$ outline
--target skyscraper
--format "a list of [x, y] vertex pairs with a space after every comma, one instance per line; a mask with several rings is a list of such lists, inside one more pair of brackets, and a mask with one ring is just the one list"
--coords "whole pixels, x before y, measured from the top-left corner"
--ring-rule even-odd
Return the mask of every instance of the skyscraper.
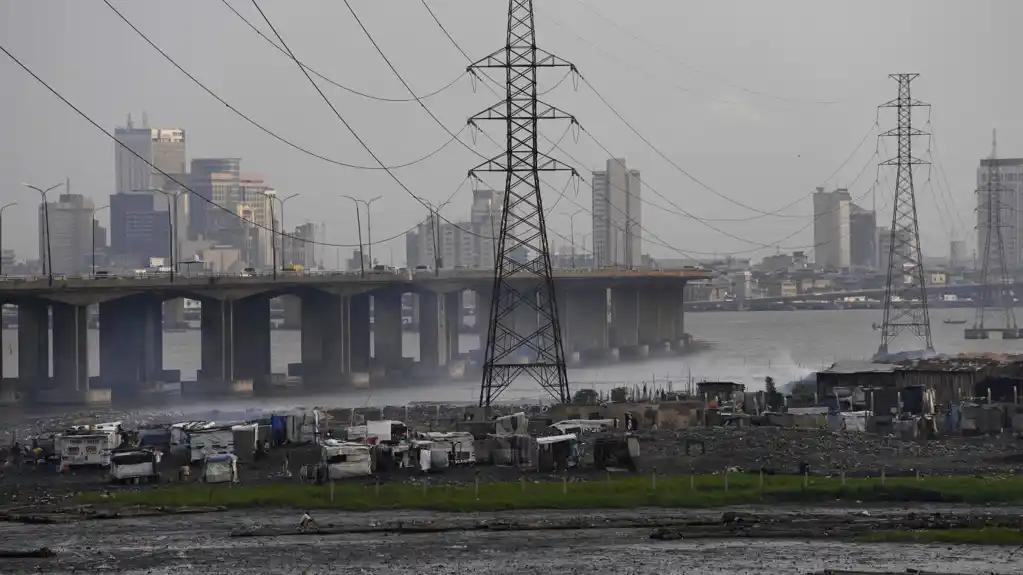
[[878, 254], [876, 215], [874, 211], [864, 209], [852, 203], [850, 213], [850, 265], [873, 269], [877, 267], [877, 252]]
[[[1005, 158], [993, 159], [986, 158], [981, 160], [977, 173], [977, 246], [984, 246], [989, 228], [987, 219], [988, 183], [988, 170], [992, 161], [996, 163], [998, 180], [994, 187], [999, 190], [997, 199], [1001, 207], [1001, 228], [1007, 265], [1010, 271], [1023, 264], [1023, 237], [1020, 233], [1023, 214], [1020, 210], [1020, 197], [1023, 192], [1023, 158]], [[1000, 264], [993, 261], [991, 269], [1000, 269]], [[979, 269], [983, 262], [978, 261], [976, 265]], [[991, 257], [997, 257], [997, 251]], [[979, 254], [977, 259], [983, 259]]]
[[[173, 175], [185, 174], [186, 168], [186, 140], [184, 130], [175, 128], [170, 129], [150, 128], [145, 121], [143, 127], [136, 129], [129, 114], [127, 126], [115, 128], [115, 139], [121, 144], [115, 143], [115, 193], [147, 193], [135, 191], [151, 188], [167, 188], [171, 182], [160, 171]], [[149, 164], [154, 165], [157, 169], [152, 168]]]
[[625, 159], [608, 159], [605, 171], [594, 171], [592, 184], [593, 194], [593, 249], [597, 266], [633, 269], [642, 265], [641, 226], [641, 182], [640, 171], [627, 169]]
[[818, 267], [831, 268], [848, 268], [851, 264], [850, 216], [852, 209], [851, 197], [846, 189], [837, 189], [832, 192], [826, 192], [819, 186], [813, 195], [814, 217], [814, 239], [815, 261]]
[[94, 227], [93, 223], [94, 203], [81, 195], [66, 193], [59, 196], [57, 201], [48, 203], [39, 207], [39, 251], [41, 260], [47, 258], [46, 213], [48, 210], [50, 257], [50, 270], [55, 274], [80, 275], [88, 273]]
[[190, 240], [200, 236], [214, 240], [217, 231], [230, 224], [229, 219], [234, 221], [233, 208], [231, 214], [212, 206], [209, 202], [214, 202], [226, 207], [228, 199], [238, 197], [240, 192], [240, 158], [196, 158], [191, 161], [191, 171], [188, 178], [190, 188], [199, 196], [190, 198], [189, 218], [188, 223]]

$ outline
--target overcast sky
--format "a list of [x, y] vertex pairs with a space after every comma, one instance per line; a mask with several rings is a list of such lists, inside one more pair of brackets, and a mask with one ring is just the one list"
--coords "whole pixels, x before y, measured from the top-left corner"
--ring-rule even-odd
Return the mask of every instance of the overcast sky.
[[[933, 105], [930, 118], [957, 215], [937, 201], [939, 172], [918, 171], [916, 186], [925, 253], [946, 254], [950, 234], [972, 239], [975, 176], [978, 159], [989, 153], [992, 128], [998, 128], [1000, 156], [1023, 156], [1015, 23], [1023, 21], [1023, 2], [1013, 1], [636, 0], [543, 0], [535, 2], [538, 45], [576, 64], [582, 73], [639, 131], [685, 171], [729, 198], [768, 212], [805, 197], [779, 217], [705, 224], [643, 205], [643, 224], [649, 239], [695, 255], [736, 252], [756, 257], [775, 252], [749, 243], [773, 244], [810, 224], [812, 188], [848, 185], [867, 166], [851, 192], [869, 208], [878, 146], [872, 135], [834, 179], [824, 182], [874, 125], [878, 104], [896, 97], [896, 85], [889, 73], [920, 72], [913, 95]], [[142, 40], [100, 0], [0, 0], [0, 43], [109, 131], [146, 111], [151, 127], [186, 129], [188, 157], [242, 157], [242, 171], [261, 173], [281, 194], [302, 193], [287, 205], [288, 228], [306, 221], [326, 222], [328, 243], [355, 244], [357, 237], [351, 203], [338, 195], [386, 198], [374, 204], [374, 238], [399, 234], [426, 216], [424, 209], [383, 172], [347, 169], [303, 155], [253, 128], [197, 87]], [[370, 157], [321, 100], [293, 63], [263, 40], [217, 0], [111, 0], [143, 32], [221, 97], [278, 133], [322, 155], [353, 164], [374, 165]], [[105, 205], [114, 186], [112, 143], [0, 54], [0, 200], [21, 202], [4, 213], [4, 247], [13, 247], [21, 257], [36, 257], [36, 196], [19, 186], [23, 180], [43, 186], [71, 178], [73, 190]], [[410, 97], [372, 47], [341, 1], [261, 0], [261, 5], [300, 60], [347, 87], [389, 98]], [[698, 217], [746, 218], [758, 215], [713, 195], [665, 161], [612, 114], [587, 87], [566, 81], [544, 99], [577, 116], [582, 125], [673, 203]], [[417, 94], [430, 93], [459, 76], [467, 65], [418, 0], [351, 0], [352, 6]], [[321, 87], [368, 145], [388, 164], [407, 163], [450, 139], [417, 104], [371, 101], [325, 84]], [[426, 0], [468, 54], [480, 58], [504, 45], [507, 0]], [[413, 192], [437, 203], [446, 199], [480, 158], [453, 144], [428, 161], [394, 172]], [[460, 131], [468, 116], [493, 104], [494, 96], [465, 78], [426, 102], [450, 130]], [[607, 155], [584, 135], [562, 141], [585, 177], [604, 165]], [[588, 186], [581, 186], [554, 209], [565, 215], [591, 206]], [[471, 190], [465, 185], [443, 214], [454, 221], [468, 217]], [[376, 258], [404, 260], [404, 241], [400, 238], [373, 250]], [[812, 244], [812, 225], [781, 243], [783, 249]], [[229, 0], [242, 14], [267, 30], [250, 0]], [[674, 249], [645, 243], [644, 250], [656, 256], [678, 256]], [[553, 216], [550, 228], [567, 237], [569, 217]], [[884, 176], [876, 198], [878, 207], [891, 206]], [[477, 138], [476, 150], [488, 156], [498, 152], [486, 138]], [[576, 235], [590, 231], [589, 214], [575, 217]], [[550, 122], [543, 129], [554, 140], [563, 134], [565, 124]], [[549, 88], [562, 77], [559, 71], [546, 71], [540, 88]], [[880, 112], [881, 131], [895, 126], [894, 111]], [[669, 203], [645, 188], [644, 199], [663, 207]], [[558, 193], [547, 190], [544, 197], [549, 206]], [[928, 111], [920, 110], [918, 127], [923, 128]], [[500, 125], [488, 131], [501, 142]], [[562, 176], [546, 178], [560, 187]], [[926, 139], [916, 145], [925, 155]]]

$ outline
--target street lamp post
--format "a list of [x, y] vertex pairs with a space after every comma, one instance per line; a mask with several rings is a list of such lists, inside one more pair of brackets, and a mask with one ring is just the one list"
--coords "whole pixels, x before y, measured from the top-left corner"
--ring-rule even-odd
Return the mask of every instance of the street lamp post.
[[359, 200], [347, 195], [343, 195], [341, 196], [352, 200], [356, 210], [357, 225], [358, 231], [359, 254], [360, 272], [360, 276], [364, 278], [365, 274], [364, 255], [361, 231], [361, 224], [359, 212]]
[[50, 229], [48, 213], [48, 202], [46, 196], [47, 193], [65, 184], [63, 182], [44, 189], [22, 182], [24, 186], [40, 193], [42, 203], [44, 212], [45, 244], [46, 251], [44, 259], [44, 267], [48, 280], [48, 285], [52, 286], [53, 281], [52, 260], [52, 255], [50, 237]]
[[367, 216], [367, 243], [368, 255], [371, 265], [373, 265], [374, 261], [372, 253], [373, 247], [371, 221], [371, 204], [376, 201], [382, 198], [382, 196], [378, 196], [368, 200], [363, 200], [352, 197], [353, 196], [344, 195], [343, 197], [350, 199], [357, 204], [361, 203], [366, 206]]
[[3, 211], [9, 207], [13, 206], [18, 204], [18, 202], [12, 202], [7, 204], [0, 207], [0, 276], [4, 275], [3, 274], [2, 265], [3, 267], [2, 255], [3, 251], [2, 246], [2, 217]]
[[586, 210], [581, 209], [571, 214], [560, 214], [569, 218], [570, 222], [571, 263], [572, 270], [576, 269], [576, 249], [575, 242], [574, 223], [574, 219], [577, 215], [586, 211]]
[[[170, 264], [170, 281], [173, 283], [175, 279], [175, 270], [176, 266], [175, 251], [176, 236], [174, 211], [176, 213], [177, 205], [177, 199], [181, 192], [179, 191], [172, 193], [156, 187], [132, 191], [139, 192], [156, 192], [162, 194], [167, 199], [168, 239], [168, 249]], [[170, 202], [174, 199], [174, 205]]]
[[107, 205], [101, 206], [92, 210], [92, 223], [91, 238], [92, 242], [91, 255], [91, 276], [95, 278], [97, 269], [96, 262], [96, 222], [95, 218], [96, 214], [99, 210], [105, 209], [111, 207], [108, 203]]
[[[300, 193], [295, 193], [283, 198], [280, 198], [275, 195], [267, 195], [272, 201], [277, 201], [280, 206], [282, 240], [282, 249], [284, 246], [284, 236], [287, 235], [287, 228], [285, 225], [285, 202], [294, 198], [300, 195]], [[284, 265], [284, 255], [288, 252], [285, 252], [282, 256], [281, 264]], [[274, 246], [276, 243], [276, 233], [273, 238]], [[276, 256], [274, 259], [274, 266], [277, 267]], [[273, 212], [271, 206], [271, 218], [273, 218]], [[295, 249], [293, 245], [291, 249]]]

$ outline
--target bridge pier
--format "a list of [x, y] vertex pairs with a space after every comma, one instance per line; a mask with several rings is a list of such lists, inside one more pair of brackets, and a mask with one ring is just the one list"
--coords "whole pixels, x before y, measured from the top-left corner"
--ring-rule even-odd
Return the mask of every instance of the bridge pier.
[[233, 349], [232, 356], [233, 361], [232, 376], [228, 381], [241, 380], [252, 381], [254, 391], [269, 386], [272, 374], [270, 320], [270, 304], [268, 296], [255, 295], [233, 301], [232, 319], [234, 324], [231, 329]]
[[61, 302], [52, 303], [53, 318], [54, 389], [61, 391], [87, 391], [89, 387], [88, 335], [88, 321], [87, 306], [69, 304]]
[[50, 387], [50, 351], [49, 306], [45, 300], [35, 299], [28, 299], [18, 302], [18, 380], [23, 392], [29, 392]]
[[350, 354], [348, 364], [351, 384], [356, 385], [368, 385], [370, 380], [371, 338], [371, 298], [369, 294], [364, 293], [348, 297], [348, 319], [347, 334], [349, 338], [348, 348]]
[[400, 375], [403, 365], [403, 342], [401, 292], [396, 290], [383, 290], [373, 293], [373, 341], [375, 366], [378, 370], [382, 370], [385, 378], [392, 373]]
[[233, 380], [234, 350], [232, 333], [233, 329], [233, 300], [202, 299], [201, 312], [201, 367], [197, 373], [197, 379], [200, 384], [209, 384], [217, 386], [226, 385]]
[[634, 286], [617, 286], [611, 289], [611, 315], [610, 342], [612, 347], [617, 348], [623, 357], [638, 358], [646, 357], [649, 353], [649, 347], [640, 343], [640, 290]]
[[459, 353], [459, 330], [461, 322], [462, 300], [462, 292], [451, 292], [447, 293], [423, 293], [418, 296], [419, 323], [420, 364], [431, 374], [446, 372], [450, 374], [449, 368]]
[[345, 332], [348, 325], [347, 317], [349, 298], [320, 291], [313, 291], [302, 295], [300, 302], [301, 348], [302, 376], [304, 385], [317, 388], [337, 388], [341, 386], [350, 370], [350, 352]]
[[99, 307], [100, 321], [100, 375], [97, 386], [110, 389], [117, 394], [137, 392], [140, 385], [152, 384], [163, 379], [163, 304], [158, 300], [144, 296], [132, 296], [100, 303]]
[[189, 326], [185, 320], [184, 311], [184, 298], [173, 298], [163, 302], [162, 307], [162, 326], [167, 329], [185, 329]]
[[576, 362], [587, 361], [603, 361], [613, 357], [608, 348], [609, 334], [607, 316], [607, 289], [603, 287], [583, 287], [572, 289], [565, 289], [565, 294], [559, 301], [559, 312], [562, 318], [563, 344], [566, 350], [566, 354]]
[[[514, 319], [514, 328], [517, 334], [524, 338], [522, 343], [514, 353], [514, 361], [530, 363], [537, 360], [537, 353], [533, 347], [538, 347], [542, 344], [535, 335], [539, 327], [539, 312], [532, 306], [528, 305], [524, 303], [518, 306], [511, 312]], [[538, 291], [535, 286], [522, 287], [522, 293], [530, 301], [536, 304], [538, 295]], [[517, 296], [504, 294], [505, 301], [510, 301]]]

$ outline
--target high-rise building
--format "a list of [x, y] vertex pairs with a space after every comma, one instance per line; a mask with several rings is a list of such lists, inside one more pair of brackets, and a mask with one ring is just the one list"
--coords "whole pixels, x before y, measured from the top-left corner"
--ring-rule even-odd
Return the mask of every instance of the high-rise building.
[[172, 182], [162, 175], [160, 171], [173, 175], [184, 174], [186, 170], [186, 140], [184, 130], [175, 128], [170, 129], [150, 128], [144, 120], [142, 127], [136, 129], [129, 114], [127, 125], [115, 129], [115, 148], [115, 193], [148, 193], [140, 191], [152, 188], [166, 189]]
[[312, 268], [317, 266], [316, 253], [316, 237], [319, 226], [310, 221], [295, 228], [291, 236], [283, 238], [283, 264], [301, 266], [305, 268]]
[[170, 257], [170, 220], [165, 206], [161, 212], [154, 209], [153, 198], [146, 194], [118, 193], [110, 196], [110, 251], [122, 265], [130, 267], [140, 267], [145, 265], [151, 257]]
[[873, 269], [877, 268], [877, 252], [878, 254], [876, 215], [874, 211], [864, 209], [852, 203], [851, 207], [849, 227], [850, 233], [850, 265]]
[[[496, 241], [501, 225], [504, 193], [488, 189], [475, 190], [468, 222], [450, 223], [438, 219], [436, 228], [432, 216], [406, 235], [406, 260], [409, 267], [420, 265], [436, 266], [437, 261], [434, 256], [435, 252], [440, 255], [439, 262], [442, 268], [452, 268], [460, 266], [477, 269], [493, 269], [495, 265]], [[513, 255], [513, 259], [524, 259]]]
[[814, 240], [815, 262], [818, 267], [829, 268], [848, 268], [851, 264], [850, 214], [853, 206], [850, 195], [846, 189], [837, 189], [832, 192], [826, 192], [819, 186], [813, 195], [814, 217]]
[[[55, 274], [80, 275], [87, 274], [91, 259], [91, 250], [94, 227], [93, 221], [94, 209], [93, 201], [78, 194], [65, 193], [59, 196], [57, 202], [50, 202], [39, 207], [39, 246], [40, 260], [49, 261], [49, 269]], [[49, 224], [49, 257], [47, 253], [47, 216]]]
[[[892, 233], [890, 228], [885, 227], [883, 228], [878, 228], [878, 254], [879, 270], [884, 271], [888, 269], [891, 258], [891, 252], [893, 240]], [[907, 261], [911, 259], [916, 259], [912, 252], [916, 249], [915, 243], [912, 236], [908, 230], [903, 229], [899, 233], [902, 235], [896, 243], [896, 249], [900, 250], [900, 256], [896, 261]]]
[[598, 266], [633, 269], [642, 265], [641, 219], [641, 171], [628, 169], [624, 159], [608, 159], [605, 171], [594, 171], [592, 184], [593, 194], [593, 250]]
[[196, 158], [191, 161], [191, 171], [188, 178], [190, 187], [198, 197], [190, 198], [188, 227], [190, 240], [202, 237], [213, 240], [223, 225], [234, 225], [228, 220], [235, 220], [234, 211], [226, 212], [209, 204], [212, 202], [227, 207], [227, 199], [240, 197], [240, 158]]
[[[987, 210], [988, 194], [988, 172], [992, 161], [996, 163], [998, 181], [994, 182], [999, 195], [997, 200], [1001, 207], [1001, 230], [1007, 265], [1010, 271], [1015, 269], [1023, 263], [1023, 235], [1019, 232], [1023, 224], [1023, 213], [1020, 199], [1023, 192], [1023, 158], [988, 159], [981, 159], [977, 174], [977, 235], [978, 257], [982, 259], [983, 247], [986, 241], [989, 227]], [[993, 260], [991, 270], [1000, 269], [1000, 264]], [[998, 258], [997, 250], [992, 249], [991, 258]], [[977, 262], [978, 269], [983, 262]]]

